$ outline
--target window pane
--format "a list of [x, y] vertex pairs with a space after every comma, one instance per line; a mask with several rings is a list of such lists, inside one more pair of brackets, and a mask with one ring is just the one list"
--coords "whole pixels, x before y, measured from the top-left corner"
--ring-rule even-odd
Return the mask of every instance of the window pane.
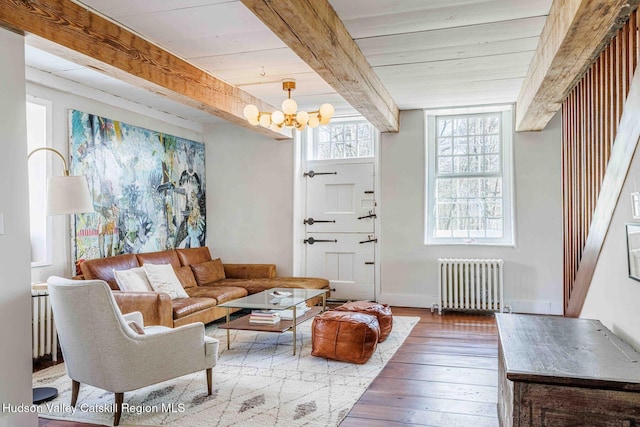
[[363, 140], [365, 141], [360, 141], [358, 144], [358, 152], [357, 157], [369, 157], [373, 156], [373, 145], [371, 140]]
[[357, 147], [355, 142], [347, 142], [344, 144], [345, 150], [345, 158], [352, 158], [357, 157]]
[[468, 140], [465, 136], [465, 138], [454, 138], [454, 154], [457, 155], [466, 155], [468, 152]]
[[499, 153], [500, 149], [500, 143], [499, 136], [489, 136], [485, 137], [484, 149], [486, 153]]
[[356, 127], [357, 127], [355, 123], [351, 123], [353, 124], [348, 124], [344, 125], [344, 139], [348, 141], [352, 141], [357, 139]]
[[334, 141], [342, 141], [344, 140], [343, 133], [344, 126], [342, 125], [331, 126], [331, 140]]
[[439, 199], [445, 199], [452, 198], [454, 193], [453, 192], [453, 179], [436, 179], [436, 197]]
[[467, 119], [465, 118], [455, 118], [453, 122], [453, 127], [454, 135], [462, 135], [466, 136], [468, 134], [467, 129]]
[[438, 122], [438, 128], [437, 133], [438, 137], [449, 136], [453, 135], [452, 134], [452, 120], [448, 119], [439, 119]]
[[318, 134], [317, 132], [318, 138], [318, 142], [322, 143], [323, 142], [328, 142], [330, 139], [330, 134], [329, 129], [325, 126], [323, 126], [318, 128]]
[[469, 153], [472, 154], [482, 154], [483, 152], [484, 146], [483, 141], [483, 137], [479, 136], [475, 137], [474, 135], [473, 137], [469, 137]]
[[332, 144], [332, 149], [331, 158], [338, 159], [344, 158], [345, 157], [344, 152], [344, 144], [342, 143]]
[[453, 171], [453, 167], [452, 158], [450, 157], [446, 157], [438, 159], [438, 172], [441, 173], [450, 173]]
[[442, 138], [438, 140], [438, 155], [451, 155], [452, 153], [452, 139], [450, 138]]
[[358, 140], [366, 140], [370, 138], [371, 136], [371, 132], [370, 128], [371, 126], [367, 123], [359, 123], [358, 126]]
[[487, 155], [489, 156], [484, 156], [484, 170], [487, 172], [500, 172], [499, 156], [495, 155]]
[[485, 133], [488, 134], [495, 134], [499, 133], [499, 115], [492, 115], [494, 116], [489, 116], [485, 118]]
[[439, 218], [448, 218], [452, 216], [453, 210], [453, 204], [451, 203], [438, 203], [436, 211], [436, 216]]
[[483, 171], [482, 166], [482, 156], [470, 156], [469, 159], [469, 167], [468, 171], [471, 173], [478, 173], [482, 171]]

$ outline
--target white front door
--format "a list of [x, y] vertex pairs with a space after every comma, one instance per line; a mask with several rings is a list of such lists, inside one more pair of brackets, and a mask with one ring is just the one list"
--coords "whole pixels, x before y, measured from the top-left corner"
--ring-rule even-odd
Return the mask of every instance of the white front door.
[[330, 298], [349, 300], [375, 300], [375, 278], [376, 244], [375, 231], [376, 211], [373, 163], [360, 163], [328, 164], [308, 164], [306, 175], [305, 255], [305, 275], [326, 278], [331, 282], [332, 293]]

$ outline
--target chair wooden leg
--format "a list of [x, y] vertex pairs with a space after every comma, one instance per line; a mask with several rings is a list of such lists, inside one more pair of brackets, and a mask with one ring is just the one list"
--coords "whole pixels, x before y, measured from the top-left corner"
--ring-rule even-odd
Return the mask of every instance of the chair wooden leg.
[[124, 393], [115, 393], [115, 397], [116, 411], [114, 417], [114, 426], [118, 426], [119, 424], [120, 419], [122, 411], [122, 405], [123, 401]]
[[72, 380], [72, 386], [71, 405], [73, 407], [75, 407], [77, 400], [79, 392], [80, 384], [78, 381]]
[[208, 394], [206, 395], [210, 396], [212, 393], [212, 368], [209, 368], [207, 369], [206, 370], [207, 384]]

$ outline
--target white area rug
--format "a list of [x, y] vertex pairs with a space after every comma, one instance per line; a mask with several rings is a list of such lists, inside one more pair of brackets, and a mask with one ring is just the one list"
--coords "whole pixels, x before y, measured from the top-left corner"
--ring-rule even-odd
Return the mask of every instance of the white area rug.
[[[406, 338], [417, 321], [417, 317], [394, 316], [393, 330], [385, 342], [379, 344], [374, 354], [366, 364], [360, 365], [328, 360], [311, 356], [311, 320], [298, 327], [298, 353], [292, 356], [292, 334], [261, 333], [242, 331], [231, 331], [231, 350], [226, 350], [226, 332], [213, 325], [207, 327], [206, 333], [220, 340], [219, 362], [213, 370], [213, 395], [206, 397], [206, 381], [204, 372], [192, 374], [124, 394], [124, 401], [129, 407], [124, 407], [120, 425], [205, 427], [242, 426], [337, 426]], [[50, 386], [58, 388], [60, 394], [56, 399], [40, 405], [40, 412], [43, 417], [113, 425], [113, 394], [90, 386], [82, 385], [74, 414], [69, 406], [71, 381], [67, 376], [64, 365], [60, 364], [34, 374], [33, 386]]]

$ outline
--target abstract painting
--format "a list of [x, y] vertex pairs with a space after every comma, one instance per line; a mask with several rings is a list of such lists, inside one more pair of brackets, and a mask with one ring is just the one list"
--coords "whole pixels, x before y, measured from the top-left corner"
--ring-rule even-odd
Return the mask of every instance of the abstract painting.
[[128, 253], [143, 253], [175, 248], [205, 246], [206, 226], [205, 193], [205, 151], [204, 144], [75, 110], [69, 110], [71, 174], [86, 176], [93, 199], [95, 213], [74, 215], [74, 251], [75, 261], [105, 257]]

